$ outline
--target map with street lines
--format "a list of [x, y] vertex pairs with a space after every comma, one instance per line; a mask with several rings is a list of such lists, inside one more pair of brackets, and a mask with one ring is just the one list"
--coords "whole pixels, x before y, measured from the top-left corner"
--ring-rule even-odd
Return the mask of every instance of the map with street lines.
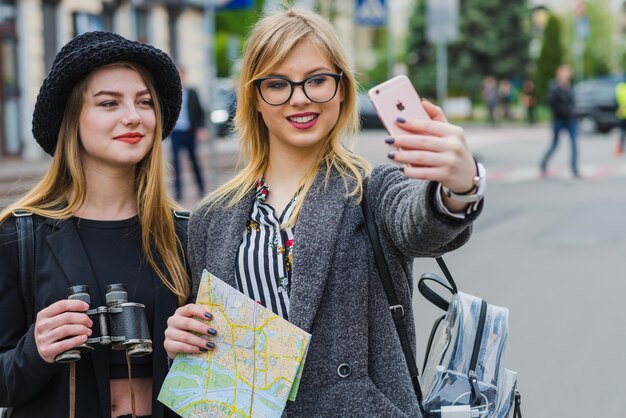
[[241, 293], [205, 270], [202, 276], [196, 303], [203, 305], [214, 315], [207, 325], [218, 330], [217, 336], [210, 338], [217, 345], [206, 353], [177, 355], [161, 389], [158, 399], [182, 417], [280, 417], [288, 400], [295, 399], [311, 336], [307, 333]]

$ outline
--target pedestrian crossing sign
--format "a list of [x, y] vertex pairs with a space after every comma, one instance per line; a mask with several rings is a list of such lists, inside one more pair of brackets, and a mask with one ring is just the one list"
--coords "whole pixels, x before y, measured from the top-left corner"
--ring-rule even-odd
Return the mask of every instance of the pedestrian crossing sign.
[[388, 16], [388, 10], [386, 0], [355, 0], [355, 24], [361, 26], [383, 26], [386, 24]]

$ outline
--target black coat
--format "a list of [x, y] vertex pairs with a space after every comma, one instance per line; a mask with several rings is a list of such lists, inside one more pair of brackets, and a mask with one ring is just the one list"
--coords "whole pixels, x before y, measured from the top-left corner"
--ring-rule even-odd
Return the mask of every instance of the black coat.
[[[69, 405], [69, 365], [46, 363], [38, 353], [34, 338], [34, 324], [26, 324], [25, 309], [20, 287], [15, 219], [9, 217], [0, 227], [0, 323], [0, 406], [14, 407], [12, 418], [27, 417], [67, 418]], [[102, 291], [96, 282], [73, 220], [60, 221], [33, 216], [35, 235], [34, 307], [36, 312], [57, 301], [67, 297], [66, 292], [70, 285], [87, 284], [92, 295]], [[76, 417], [110, 417], [109, 366], [107, 356], [87, 354], [76, 365]], [[177, 298], [165, 286], [155, 287], [153, 347], [153, 417], [175, 417], [176, 415], [156, 399], [167, 371], [167, 357], [163, 344], [167, 318], [172, 315], [177, 307]], [[177, 223], [179, 237], [186, 243], [186, 221]], [[97, 344], [96, 351], [105, 349]]]
[[557, 84], [552, 86], [549, 92], [548, 103], [555, 119], [566, 120], [573, 118], [574, 102], [574, 95], [571, 87], [565, 88]]
[[187, 105], [188, 112], [189, 116], [190, 124], [191, 131], [195, 133], [197, 129], [204, 126], [204, 111], [199, 100], [199, 97], [195, 89], [191, 88], [185, 88], [188, 90]]

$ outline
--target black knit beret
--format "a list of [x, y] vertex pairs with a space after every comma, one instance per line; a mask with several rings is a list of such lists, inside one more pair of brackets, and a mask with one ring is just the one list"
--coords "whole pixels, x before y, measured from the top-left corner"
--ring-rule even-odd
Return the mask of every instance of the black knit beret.
[[127, 39], [117, 34], [106, 32], [90, 32], [78, 36], [67, 43], [59, 52], [54, 59], [51, 70], [41, 86], [34, 109], [32, 131], [36, 140], [47, 154], [53, 155], [55, 149], [66, 104], [73, 86], [82, 78], [98, 67], [111, 63], [122, 61], [138, 63], [152, 74], [159, 101], [161, 105], [163, 138], [167, 137], [174, 128], [181, 108], [182, 98], [182, 90], [180, 78], [176, 65], [166, 53], [152, 46]]

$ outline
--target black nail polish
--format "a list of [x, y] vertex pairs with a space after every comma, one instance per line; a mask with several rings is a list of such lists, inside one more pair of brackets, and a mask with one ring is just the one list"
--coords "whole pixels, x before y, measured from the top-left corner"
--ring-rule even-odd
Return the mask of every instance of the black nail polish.
[[404, 123], [407, 121], [404, 118], [400, 117], [399, 117], [395, 120], [398, 120], [396, 121], [400, 123]]
[[206, 352], [209, 350], [206, 348], [200, 347], [199, 350], [201, 352]]
[[389, 152], [388, 151], [387, 157], [392, 160], [395, 158], [395, 152], [393, 151]]
[[403, 172], [404, 174], [405, 168], [406, 167], [399, 167], [401, 172]]
[[393, 144], [394, 142], [395, 141], [393, 137], [389, 137], [385, 139], [385, 143], [389, 144]]
[[206, 312], [205, 315], [206, 318], [210, 320], [213, 319], [213, 315], [209, 312]]
[[216, 335], [216, 333], [217, 333], [215, 329], [211, 328], [209, 328], [207, 332], [208, 332], [209, 335]]
[[209, 341], [209, 342], [206, 343], [207, 347], [211, 349], [215, 348], [215, 343]]

